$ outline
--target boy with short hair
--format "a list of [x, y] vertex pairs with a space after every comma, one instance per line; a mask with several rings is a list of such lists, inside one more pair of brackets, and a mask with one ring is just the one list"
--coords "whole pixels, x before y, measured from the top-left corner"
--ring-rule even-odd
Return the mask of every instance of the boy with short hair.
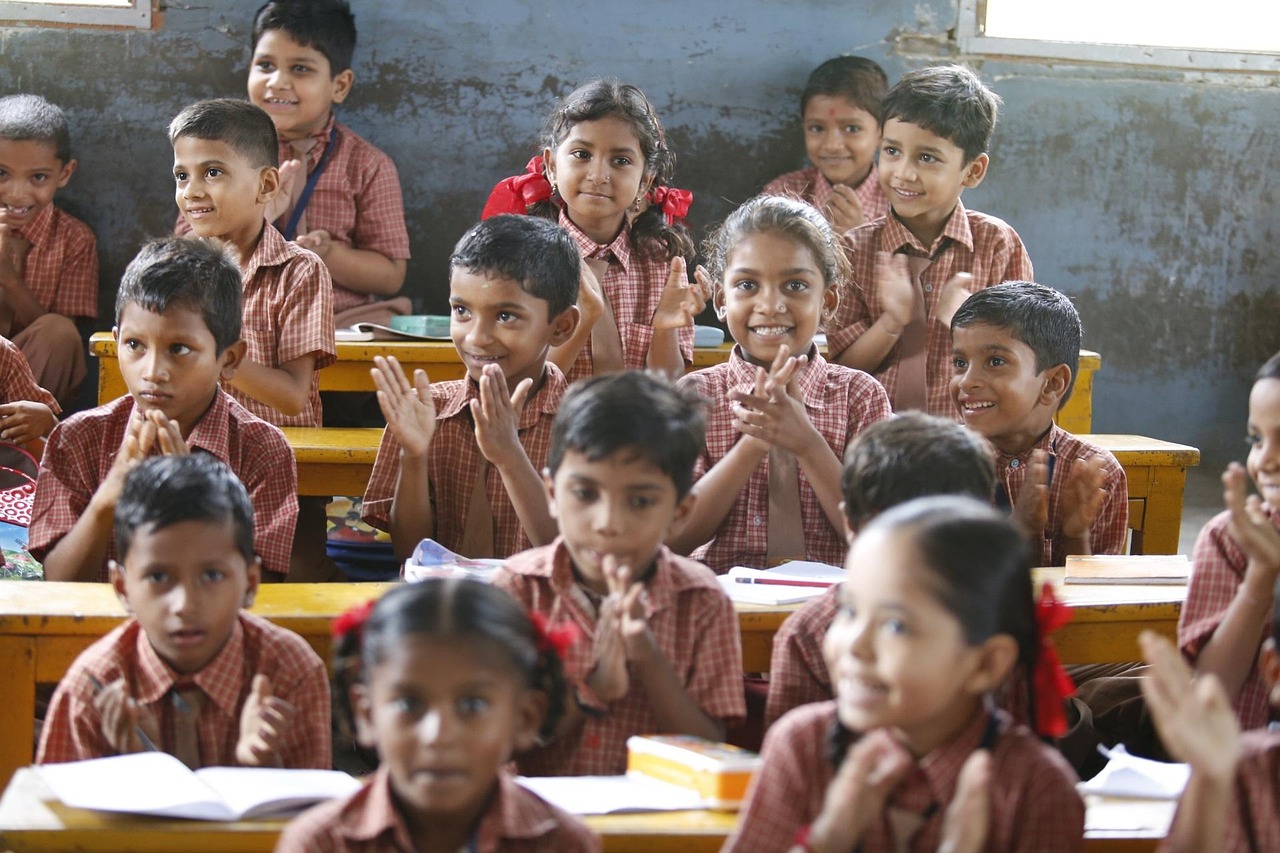
[[886, 72], [874, 61], [859, 56], [840, 56], [824, 62], [811, 73], [801, 94], [801, 114], [806, 151], [811, 167], [779, 176], [765, 186], [762, 194], [792, 196], [817, 207], [840, 234], [879, 218], [888, 211], [888, 200], [881, 186], [875, 162], [880, 143], [884, 99], [888, 86]]
[[[917, 412], [908, 412], [870, 426], [851, 441], [845, 455], [842, 485], [846, 538], [851, 544], [858, 531], [879, 513], [917, 497], [948, 494], [968, 495], [989, 503], [995, 490], [995, 463], [990, 445], [979, 435], [951, 421]], [[774, 638], [764, 723], [767, 727], [793, 707], [833, 698], [830, 673], [822, 651], [824, 637], [839, 608], [838, 585], [802, 606], [784, 622]]]
[[456, 246], [450, 261], [451, 337], [468, 374], [468, 378], [431, 384], [420, 369], [411, 384], [395, 359], [377, 359], [373, 374], [387, 425], [364, 498], [363, 519], [371, 525], [390, 532], [396, 555], [407, 557], [424, 537], [468, 557], [504, 557], [551, 540], [557, 535], [538, 472], [546, 461], [555, 414], [568, 387], [564, 375], [547, 357], [551, 349], [570, 338], [578, 322], [577, 300], [581, 260], [572, 238], [554, 223], [535, 217], [504, 215], [485, 220], [468, 231]]
[[705, 422], [700, 401], [651, 374], [631, 370], [576, 382], [557, 415], [544, 481], [551, 510], [562, 533], [552, 544], [510, 558], [493, 581], [547, 619], [574, 622], [588, 639], [572, 646], [565, 661], [570, 693], [566, 717], [553, 741], [517, 759], [524, 775], [593, 775], [625, 772], [628, 736], [657, 733], [689, 734], [717, 740], [746, 713], [740, 678], [742, 660], [736, 613], [710, 568], [671, 552], [662, 542], [689, 515], [694, 464], [704, 440]]
[[949, 328], [952, 315], [969, 293], [1010, 279], [1033, 279], [1031, 262], [1017, 233], [1001, 219], [966, 209], [959, 199], [964, 189], [979, 186], [989, 167], [988, 148], [1000, 101], [973, 72], [960, 66], [938, 66], [907, 73], [890, 91], [884, 102], [884, 121], [878, 169], [881, 183], [892, 212], [847, 234], [854, 274], [830, 327], [829, 346], [832, 360], [873, 373], [889, 394], [894, 410], [919, 409], [945, 417], [957, 417], [947, 388], [951, 373]]
[[278, 577], [288, 571], [296, 514], [296, 477], [293, 453], [279, 430], [248, 412], [218, 385], [235, 375], [244, 357], [245, 345], [241, 339], [240, 274], [233, 260], [220, 248], [207, 240], [169, 238], [146, 244], [127, 267], [117, 294], [115, 336], [121, 372], [130, 394], [100, 407], [74, 415], [55, 429], [44, 452], [36, 488], [28, 549], [43, 565], [48, 580], [105, 581], [118, 543], [112, 542], [112, 523], [125, 475], [149, 454], [182, 455], [197, 449], [228, 464], [248, 488], [255, 509], [258, 551], [266, 571]]
[[114, 522], [121, 562], [111, 561], [111, 579], [118, 598], [132, 617], [80, 654], [55, 691], [42, 732], [36, 763], [56, 763], [143, 751], [146, 738], [192, 767], [229, 765], [324, 769], [332, 766], [328, 675], [323, 661], [302, 638], [240, 608], [251, 606], [259, 584], [260, 561], [254, 554], [253, 508], [245, 490], [228, 466], [205, 454], [150, 458], [136, 465], [124, 480]]
[[62, 405], [71, 404], [86, 373], [85, 348], [76, 322], [89, 322], [97, 318], [98, 266], [95, 237], [87, 225], [53, 205], [56, 190], [66, 186], [78, 163], [71, 156], [68, 123], [62, 110], [38, 95], [20, 94], [0, 98], [0, 334], [11, 339], [23, 352], [40, 386], [51, 391]]
[[974, 293], [959, 308], [951, 321], [953, 374], [950, 385], [954, 406], [967, 426], [986, 437], [996, 449], [997, 505], [1008, 508], [1030, 537], [1039, 566], [1061, 566], [1071, 554], [1123, 554], [1128, 529], [1127, 484], [1124, 470], [1110, 452], [1057, 426], [1052, 419], [1073, 392], [1082, 330], [1079, 315], [1068, 297], [1051, 288], [1025, 281], [1010, 281]]

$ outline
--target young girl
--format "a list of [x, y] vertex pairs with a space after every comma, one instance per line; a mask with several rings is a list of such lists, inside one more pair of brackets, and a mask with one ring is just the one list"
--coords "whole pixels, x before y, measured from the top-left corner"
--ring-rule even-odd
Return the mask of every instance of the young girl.
[[[1028, 544], [1004, 516], [970, 497], [947, 496], [918, 499], [885, 512], [860, 532], [849, 553], [839, 612], [823, 647], [836, 691], [836, 700], [802, 706], [786, 714], [768, 731], [763, 748], [764, 765], [752, 787], [730, 851], [935, 851], [946, 840], [963, 849], [1000, 851], [1075, 851], [1083, 848], [1084, 809], [1070, 768], [1059, 754], [995, 707], [990, 696], [1018, 666], [1032, 684], [1058, 683], [1056, 656], [1041, 654], [1042, 637], [1032, 590]], [[1041, 695], [1043, 704], [1062, 699]]]
[[335, 623], [334, 689], [339, 708], [353, 714], [359, 744], [376, 749], [383, 762], [367, 784], [351, 798], [322, 804], [301, 815], [284, 830], [276, 851], [443, 851], [599, 851], [599, 841], [584, 825], [515, 783], [505, 768], [514, 753], [530, 748], [554, 726], [563, 710], [564, 682], [560, 655], [573, 636], [535, 620], [504, 592], [478, 582], [436, 579], [394, 588], [377, 602], [348, 612]]
[[838, 238], [821, 214], [809, 204], [781, 197], [759, 196], [736, 210], [706, 243], [709, 272], [697, 271], [700, 281], [716, 279], [715, 308], [737, 343], [728, 362], [690, 374], [682, 380], [710, 401], [706, 446], [698, 461], [695, 504], [686, 525], [668, 542], [675, 551], [689, 553], [722, 574], [735, 565], [765, 567], [785, 558], [804, 558], [840, 565], [847, 547], [842, 534], [840, 458], [850, 440], [867, 426], [890, 416], [890, 405], [883, 387], [866, 373], [826, 362], [812, 340], [835, 309], [848, 264]]
[[685, 265], [695, 249], [682, 221], [693, 198], [689, 192], [668, 186], [676, 160], [650, 102], [638, 88], [609, 80], [594, 80], [566, 97], [548, 119], [544, 152], [530, 160], [525, 174], [500, 181], [487, 202], [481, 218], [503, 213], [527, 213], [558, 221], [576, 241], [585, 260], [578, 304], [582, 318], [572, 339], [552, 350], [551, 357], [571, 381], [594, 374], [648, 366], [678, 377], [692, 360], [694, 318], [705, 306], [706, 295], [687, 282]]

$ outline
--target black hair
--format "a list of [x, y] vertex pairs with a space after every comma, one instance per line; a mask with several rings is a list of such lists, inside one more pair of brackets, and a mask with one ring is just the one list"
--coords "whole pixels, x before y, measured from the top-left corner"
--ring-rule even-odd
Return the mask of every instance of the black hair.
[[1053, 288], [1027, 281], [1009, 281], [978, 291], [969, 296], [953, 316], [951, 330], [979, 324], [1007, 330], [1013, 338], [1026, 344], [1035, 353], [1037, 374], [1063, 363], [1070, 369], [1070, 380], [1059, 403], [1059, 410], [1069, 399], [1073, 391], [1079, 365], [1079, 353], [1082, 337], [1082, 323], [1078, 312], [1069, 298]]
[[248, 161], [253, 168], [279, 167], [277, 131], [269, 115], [258, 106], [246, 100], [230, 98], [202, 100], [184, 108], [169, 125], [169, 140], [172, 145], [180, 138], [191, 138], [224, 142]]
[[432, 578], [391, 588], [376, 603], [361, 627], [334, 638], [332, 696], [340, 734], [351, 739], [355, 729], [349, 689], [358, 682], [367, 684], [369, 673], [388, 656], [389, 650], [401, 645], [406, 636], [463, 638], [476, 645], [484, 643], [501, 652], [528, 688], [546, 693], [548, 705], [539, 733], [546, 739], [554, 732], [564, 711], [567, 686], [564, 665], [557, 652], [543, 640], [529, 613], [509, 594], [495, 586], [473, 580]]
[[566, 230], [542, 218], [505, 214], [484, 220], [470, 228], [458, 242], [450, 259], [451, 268], [462, 268], [474, 273], [498, 276], [516, 281], [523, 291], [548, 303], [548, 323], [577, 302], [582, 259], [576, 245]]
[[242, 337], [242, 276], [236, 261], [221, 244], [206, 239], [167, 237], [144, 244], [125, 270], [116, 297], [115, 320], [118, 325], [126, 305], [135, 304], [155, 314], [163, 314], [170, 306], [177, 305], [198, 312], [213, 336], [219, 355]]
[[984, 85], [973, 71], [961, 65], [942, 65], [923, 68], [907, 73], [889, 91], [883, 102], [883, 120], [896, 119], [918, 126], [951, 142], [963, 150], [966, 162], [970, 162], [988, 149], [1002, 99]]
[[347, 0], [272, 0], [259, 8], [255, 14], [252, 32], [251, 51], [255, 51], [263, 34], [270, 30], [280, 30], [300, 45], [313, 48], [325, 56], [330, 65], [330, 76], [335, 77], [352, 66], [352, 58], [357, 39], [355, 19]]
[[801, 115], [806, 110], [810, 100], [816, 96], [844, 97], [851, 101], [854, 105], [872, 115], [879, 125], [883, 123], [883, 102], [888, 89], [888, 80], [883, 68], [872, 60], [863, 57], [846, 55], [830, 59], [820, 65], [811, 73], [801, 94]]
[[12, 141], [34, 141], [50, 145], [54, 148], [56, 158], [65, 165], [71, 160], [70, 132], [66, 116], [61, 108], [40, 96], [31, 94], [15, 94], [0, 98], [0, 139]]
[[1255, 376], [1255, 382], [1267, 379], [1280, 379], [1280, 351], [1270, 358], [1260, 367]]
[[708, 272], [719, 287], [723, 287], [724, 272], [734, 251], [741, 240], [754, 234], [771, 233], [783, 235], [806, 246], [814, 256], [827, 288], [840, 287], [849, 279], [851, 266], [840, 239], [824, 216], [808, 202], [783, 196], [759, 195], [742, 204], [720, 225], [713, 230], [704, 243], [703, 251]]
[[[675, 154], [668, 146], [665, 132], [649, 100], [639, 88], [613, 80], [597, 79], [584, 84], [562, 100], [546, 121], [543, 140], [545, 147], [554, 151], [577, 124], [608, 118], [618, 118], [628, 123], [639, 141], [645, 167], [645, 177], [651, 180], [652, 186], [669, 185], [674, 175]], [[653, 203], [631, 223], [631, 243], [642, 256], [671, 259], [678, 255], [692, 263], [695, 252], [694, 242], [684, 224], [668, 223], [660, 206]], [[552, 199], [532, 205], [528, 213], [557, 221], [561, 203], [557, 192]]]
[[876, 515], [915, 498], [936, 495], [969, 495], [988, 504], [992, 503], [996, 482], [994, 453], [985, 438], [953, 421], [919, 412], [906, 412], [869, 426], [856, 436], [846, 450], [841, 481], [845, 516], [851, 528], [856, 530]]
[[673, 481], [679, 499], [683, 499], [692, 486], [694, 466], [705, 440], [705, 416], [702, 398], [681, 390], [665, 379], [645, 371], [631, 370], [597, 376], [574, 383], [564, 398], [555, 418], [547, 464], [548, 470], [553, 477], [568, 450], [578, 452], [594, 462], [621, 452], [629, 453], [652, 464]]
[[136, 530], [148, 525], [153, 532], [187, 521], [232, 524], [236, 547], [248, 565], [254, 561], [254, 527], [253, 506], [242, 483], [227, 465], [206, 452], [194, 452], [186, 455], [149, 457], [138, 463], [127, 475], [115, 508], [114, 535], [120, 563], [124, 563]]

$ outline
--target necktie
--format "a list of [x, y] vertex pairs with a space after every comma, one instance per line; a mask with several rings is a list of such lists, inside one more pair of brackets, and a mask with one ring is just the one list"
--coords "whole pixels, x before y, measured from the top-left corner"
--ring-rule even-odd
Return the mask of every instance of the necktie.
[[595, 275], [600, 284], [603, 304], [603, 315], [596, 321], [591, 334], [591, 344], [593, 368], [593, 375], [621, 371], [624, 366], [621, 339], [615, 315], [604, 287], [604, 280], [609, 267], [609, 261], [604, 258], [589, 258], [584, 261]]
[[496, 557], [493, 533], [493, 518], [491, 505], [487, 496], [486, 479], [489, 462], [482, 457], [479, 462], [477, 475], [468, 507], [460, 549], [461, 555], [473, 559]]
[[927, 386], [927, 356], [928, 324], [921, 275], [932, 263], [931, 259], [910, 255], [908, 261], [915, 294], [915, 307], [912, 320], [904, 329], [899, 343], [901, 355], [899, 362], [896, 390], [893, 405], [895, 411], [915, 409], [926, 410], [928, 401]]
[[205, 700], [205, 695], [199, 687], [192, 685], [180, 688], [175, 687], [173, 692], [174, 722], [174, 755], [191, 769], [198, 769], [201, 765], [198, 722]]
[[801, 508], [797, 461], [792, 453], [772, 446], [768, 458], [768, 490], [767, 565], [772, 566], [785, 559], [803, 559], [806, 555], [805, 540]]

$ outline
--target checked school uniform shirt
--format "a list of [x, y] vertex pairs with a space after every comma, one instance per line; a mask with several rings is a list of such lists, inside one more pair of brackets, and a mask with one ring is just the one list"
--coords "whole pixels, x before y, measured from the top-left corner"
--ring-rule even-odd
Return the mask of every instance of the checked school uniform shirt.
[[39, 386], [25, 357], [15, 344], [0, 335], [0, 402], [28, 401], [42, 403], [50, 408], [55, 415], [60, 414], [61, 409], [55, 398], [45, 389]]
[[[659, 649], [702, 712], [730, 728], [745, 717], [741, 649], [737, 619], [732, 604], [706, 566], [674, 554], [664, 546], [657, 552], [656, 567], [647, 581], [646, 617]], [[582, 636], [566, 655], [566, 675], [572, 683], [583, 683], [592, 668], [597, 607], [575, 582], [571, 559], [562, 537], [552, 544], [524, 552], [508, 560], [492, 581], [531, 610], [545, 614], [553, 624], [570, 620], [582, 630]], [[625, 772], [628, 736], [660, 732], [650, 699], [633, 672], [629, 691], [622, 699], [609, 703], [602, 717], [586, 716], [581, 728], [548, 745], [517, 757], [518, 767], [522, 775], [613, 775]]]
[[[810, 204], [819, 210], [830, 223], [831, 217], [829, 205], [833, 191], [832, 185], [816, 166], [784, 174], [769, 182], [762, 190], [762, 194], [797, 198]], [[888, 213], [890, 204], [881, 187], [877, 165], [873, 163], [867, 176], [854, 190], [868, 223], [872, 222]]]
[[30, 221], [16, 232], [31, 244], [26, 257], [23, 274], [24, 284], [46, 310], [71, 318], [95, 319], [98, 315], [98, 297], [99, 275], [95, 236], [87, 225], [50, 203]]
[[810, 703], [830, 700], [833, 696], [830, 674], [823, 652], [823, 640], [839, 609], [839, 583], [805, 603], [785, 620], [773, 640], [764, 726], [769, 727], [789, 710]]

